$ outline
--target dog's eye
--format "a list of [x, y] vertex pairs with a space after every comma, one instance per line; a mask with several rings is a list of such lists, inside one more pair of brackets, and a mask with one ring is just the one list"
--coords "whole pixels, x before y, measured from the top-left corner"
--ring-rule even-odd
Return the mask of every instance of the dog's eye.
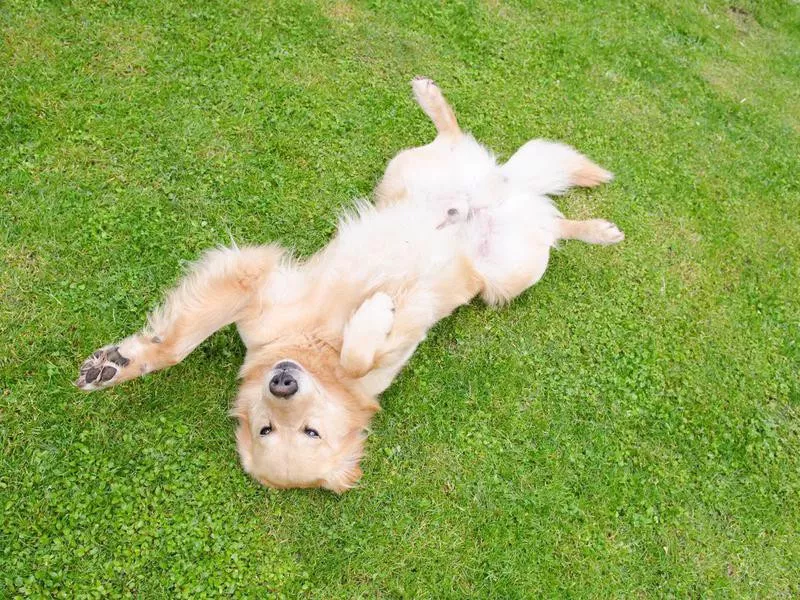
[[262, 427], [259, 433], [261, 436], [265, 436], [272, 432], [272, 428], [271, 424], [266, 426]]
[[316, 439], [320, 439], [320, 436], [318, 431], [314, 429], [306, 427], [304, 430], [304, 433], [311, 438]]

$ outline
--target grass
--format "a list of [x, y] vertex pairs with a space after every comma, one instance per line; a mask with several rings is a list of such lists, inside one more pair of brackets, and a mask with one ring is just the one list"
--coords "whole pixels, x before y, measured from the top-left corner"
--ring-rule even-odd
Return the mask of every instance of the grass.
[[[159, 1], [58, 2], [9, 0], [0, 7], [0, 241], [0, 597], [386, 597], [797, 597], [800, 593], [800, 216], [800, 5], [788, 0], [607, 0], [516, 3]], [[461, 122], [504, 157], [532, 136], [567, 140], [616, 173], [616, 181], [598, 192], [574, 192], [559, 202], [570, 217], [610, 217], [627, 232], [625, 244], [606, 249], [570, 243], [557, 252], [543, 281], [504, 311], [472, 304], [438, 326], [384, 399], [368, 447], [363, 485], [341, 497], [319, 491], [271, 492], [248, 480], [237, 464], [228, 410], [243, 349], [232, 328], [214, 336], [177, 368], [101, 393], [83, 395], [69, 385], [79, 364], [95, 348], [136, 330], [185, 262], [216, 243], [277, 240], [308, 255], [327, 241], [340, 209], [369, 191], [396, 150], [431, 139], [432, 127], [411, 100], [407, 81], [417, 74], [434, 76], [455, 106]]]

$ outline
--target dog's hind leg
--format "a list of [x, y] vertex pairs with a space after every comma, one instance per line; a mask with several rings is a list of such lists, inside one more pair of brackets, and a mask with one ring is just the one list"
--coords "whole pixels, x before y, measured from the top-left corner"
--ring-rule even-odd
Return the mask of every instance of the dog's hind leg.
[[165, 302], [150, 315], [148, 326], [141, 332], [127, 338], [119, 343], [103, 347], [87, 359], [81, 367], [76, 386], [86, 391], [101, 389], [179, 363], [205, 339], [219, 329], [235, 321], [251, 302], [266, 278], [281, 260], [282, 251], [273, 245], [260, 247], [226, 248], [209, 251], [192, 268], [187, 276], [167, 296]]
[[589, 159], [568, 145], [544, 140], [532, 140], [523, 145], [501, 168], [501, 172], [513, 185], [524, 188], [538, 195], [556, 195], [564, 193], [572, 186], [594, 187], [613, 179], [613, 174], [597, 165]]
[[454, 111], [447, 102], [438, 86], [430, 78], [418, 77], [411, 82], [414, 95], [420, 106], [436, 127], [437, 138], [429, 144], [404, 150], [399, 153], [390, 161], [382, 178], [375, 190], [374, 196], [376, 205], [381, 208], [408, 200], [412, 193], [409, 189], [409, 184], [431, 176], [437, 180], [443, 177], [434, 166], [451, 160], [453, 144], [463, 139]]
[[613, 223], [604, 219], [576, 220], [561, 219], [558, 223], [558, 235], [559, 239], [570, 240], [578, 240], [592, 244], [608, 245], [617, 243], [624, 240], [624, 233]]
[[433, 122], [439, 135], [457, 137], [462, 134], [453, 110], [444, 97], [440, 89], [431, 79], [423, 77], [416, 77], [412, 82], [412, 87], [415, 98], [423, 110]]

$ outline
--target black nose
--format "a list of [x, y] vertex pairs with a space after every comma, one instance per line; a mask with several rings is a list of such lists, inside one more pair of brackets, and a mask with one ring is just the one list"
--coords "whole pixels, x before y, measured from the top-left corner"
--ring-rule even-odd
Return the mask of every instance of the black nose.
[[269, 391], [275, 396], [283, 398], [288, 398], [297, 392], [298, 388], [298, 383], [288, 370], [282, 370], [273, 376], [269, 383]]

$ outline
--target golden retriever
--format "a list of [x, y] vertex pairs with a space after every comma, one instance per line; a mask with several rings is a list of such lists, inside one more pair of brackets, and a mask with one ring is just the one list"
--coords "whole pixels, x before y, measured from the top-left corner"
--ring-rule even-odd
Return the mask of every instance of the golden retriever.
[[237, 446], [244, 469], [262, 484], [278, 488], [321, 487], [342, 493], [359, 481], [366, 428], [379, 406], [377, 398], [390, 384], [435, 323], [478, 295], [491, 305], [506, 303], [537, 282], [545, 272], [551, 248], [560, 240], [576, 239], [595, 244], [614, 244], [625, 236], [613, 223], [598, 219], [579, 221], [564, 219], [548, 197], [574, 186], [597, 186], [613, 176], [567, 145], [535, 139], [527, 143], [501, 166], [487, 149], [459, 128], [456, 117], [437, 86], [430, 79], [418, 78], [411, 83], [417, 101], [436, 126], [438, 136], [428, 145], [402, 151], [391, 161], [375, 192], [375, 206], [363, 202], [342, 219], [336, 237], [323, 249], [304, 263], [293, 259], [277, 245], [224, 248], [208, 251], [151, 315], [144, 331], [98, 350], [82, 364], [76, 386], [88, 391], [104, 388], [179, 363], [207, 337], [227, 324], [235, 323], [247, 349], [240, 375], [242, 382], [232, 413], [238, 419]]

